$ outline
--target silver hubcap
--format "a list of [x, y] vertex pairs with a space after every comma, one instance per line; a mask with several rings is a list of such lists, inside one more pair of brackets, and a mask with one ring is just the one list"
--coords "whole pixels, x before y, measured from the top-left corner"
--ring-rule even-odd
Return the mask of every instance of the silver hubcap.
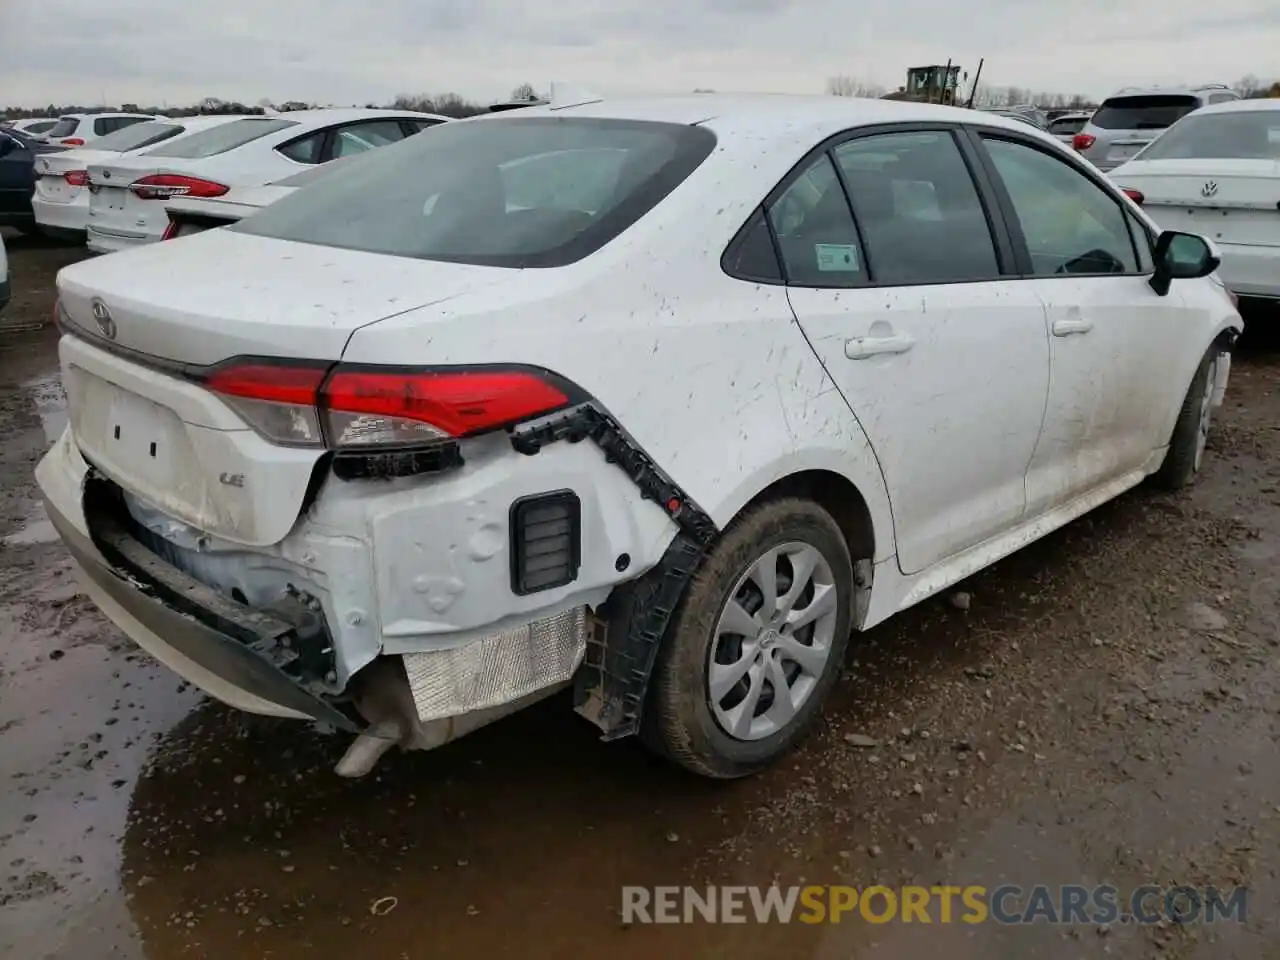
[[1194, 459], [1194, 468], [1196, 472], [1200, 470], [1207, 445], [1212, 416], [1212, 403], [1216, 381], [1216, 374], [1218, 363], [1216, 356], [1209, 366], [1202, 396]]
[[791, 542], [772, 548], [751, 564], [738, 580], [718, 619], [708, 656], [708, 699], [717, 722], [727, 734], [739, 740], [759, 740], [780, 731], [791, 721], [812, 694], [828, 665], [837, 618], [838, 598], [831, 566], [817, 549], [805, 543]]

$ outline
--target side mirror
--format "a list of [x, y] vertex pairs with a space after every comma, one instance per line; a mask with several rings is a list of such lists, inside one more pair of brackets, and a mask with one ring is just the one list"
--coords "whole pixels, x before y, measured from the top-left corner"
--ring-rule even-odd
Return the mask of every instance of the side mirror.
[[1222, 260], [1214, 244], [1203, 236], [1175, 231], [1163, 231], [1157, 239], [1154, 251], [1154, 272], [1149, 282], [1153, 290], [1160, 296], [1167, 296], [1173, 279], [1194, 279], [1207, 276], [1216, 271]]

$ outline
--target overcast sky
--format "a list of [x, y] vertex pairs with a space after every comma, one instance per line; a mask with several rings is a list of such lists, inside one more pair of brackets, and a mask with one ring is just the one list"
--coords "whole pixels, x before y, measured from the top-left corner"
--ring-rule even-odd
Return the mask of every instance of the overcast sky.
[[905, 67], [953, 60], [971, 72], [985, 55], [984, 84], [1100, 96], [1122, 85], [1210, 80], [1232, 82], [1244, 74], [1280, 74], [1280, 0], [855, 0], [558, 0], [536, 4], [515, 0], [106, 0], [0, 0], [0, 99], [10, 104], [85, 103], [187, 103], [209, 95], [252, 103], [263, 97], [339, 103], [385, 102], [397, 93], [456, 91], [471, 99], [493, 100], [525, 80], [543, 90], [551, 80], [572, 82], [606, 95], [714, 90], [822, 93], [827, 77], [841, 73], [891, 88], [903, 82]]

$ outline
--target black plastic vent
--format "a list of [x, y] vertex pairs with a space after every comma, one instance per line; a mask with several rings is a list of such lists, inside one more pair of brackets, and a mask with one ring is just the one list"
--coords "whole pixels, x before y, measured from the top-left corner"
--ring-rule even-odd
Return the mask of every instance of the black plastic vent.
[[576, 579], [580, 563], [581, 547], [580, 531], [581, 521], [581, 502], [573, 491], [563, 490], [519, 499], [512, 504], [510, 512], [511, 560], [512, 591], [519, 596], [566, 585]]

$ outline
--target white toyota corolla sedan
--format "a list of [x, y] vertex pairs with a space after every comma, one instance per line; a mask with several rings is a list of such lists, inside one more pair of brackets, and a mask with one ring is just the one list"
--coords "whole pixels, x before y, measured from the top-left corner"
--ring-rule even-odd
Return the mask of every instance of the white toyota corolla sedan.
[[71, 423], [36, 471], [50, 517], [83, 571], [88, 594], [138, 645], [217, 698], [246, 711], [315, 720], [359, 735], [337, 769], [358, 776], [389, 744], [429, 749], [563, 687], [606, 740], [633, 734], [699, 774], [742, 776], [781, 756], [809, 728], [838, 674], [848, 639], [1152, 477], [1169, 488], [1196, 477], [1241, 320], [1214, 272], [1214, 246], [1196, 235], [1159, 232], [1115, 185], [1048, 135], [1017, 121], [951, 108], [871, 99], [695, 96], [687, 98], [562, 104], [441, 125], [321, 179], [233, 226], [76, 264], [59, 273], [61, 358]]

